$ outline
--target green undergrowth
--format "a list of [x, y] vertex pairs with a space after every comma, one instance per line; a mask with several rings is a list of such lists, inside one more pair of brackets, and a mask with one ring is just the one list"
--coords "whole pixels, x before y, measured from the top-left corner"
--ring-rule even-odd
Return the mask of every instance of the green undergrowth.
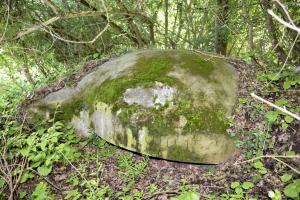
[[[246, 114], [249, 122], [258, 124], [249, 130], [238, 133], [233, 133], [233, 135], [240, 135], [242, 139], [237, 141], [237, 145], [243, 153], [243, 155], [248, 161], [243, 168], [243, 175], [250, 177], [247, 181], [247, 185], [252, 187], [247, 189], [243, 187], [245, 182], [243, 183], [238, 180], [231, 182], [231, 192], [225, 194], [221, 194], [222, 199], [260, 199], [261, 197], [250, 191], [262, 186], [258, 185], [263, 182], [271, 185], [274, 183], [268, 181], [266, 177], [272, 177], [272, 180], [276, 180], [276, 184], [271, 187], [266, 186], [264, 197], [274, 200], [288, 199], [292, 199], [296, 200], [300, 198], [300, 185], [299, 174], [294, 169], [300, 169], [292, 160], [300, 155], [290, 149], [290, 142], [294, 140], [296, 126], [295, 119], [285, 113], [274, 108], [265, 106], [264, 104], [251, 98], [243, 98], [239, 98], [239, 104], [237, 112], [243, 107], [248, 110]], [[295, 74], [293, 70], [286, 70], [281, 73], [275, 72], [262, 72], [258, 73], [258, 78], [263, 86], [260, 96], [267, 94], [264, 98], [273, 102], [278, 106], [286, 109], [294, 113], [300, 112], [299, 106], [293, 102], [296, 96], [290, 95], [280, 95], [283, 93], [299, 89], [299, 76]], [[264, 158], [265, 155], [273, 157], [271, 158]], [[261, 119], [259, 125], [257, 119]], [[285, 142], [282, 142], [283, 137]]]
[[[138, 181], [146, 178], [148, 172], [149, 158], [138, 158], [127, 152], [119, 152], [116, 147], [93, 135], [87, 139], [81, 139], [76, 136], [72, 127], [60, 120], [58, 113], [56, 120], [51, 120], [46, 123], [35, 124], [35, 130], [15, 118], [18, 108], [18, 102], [22, 99], [18, 93], [12, 92], [7, 98], [0, 99], [1, 117], [0, 131], [1, 137], [0, 154], [4, 155], [14, 181], [19, 177], [18, 189], [15, 193], [18, 199], [55, 199], [59, 198], [70, 199], [122, 199], [131, 200], [148, 199], [158, 193], [166, 194], [169, 187], [163, 188], [156, 182], [152, 183], [146, 187], [141, 189]], [[258, 118], [262, 124], [245, 129], [240, 128], [240, 132], [231, 134], [243, 138], [237, 143], [245, 160], [254, 159], [240, 166], [242, 170], [234, 175], [222, 174], [216, 173], [217, 168], [201, 175], [210, 175], [218, 188], [215, 189], [213, 183], [211, 189], [205, 194], [199, 193], [198, 189], [207, 185], [201, 183], [193, 184], [183, 178], [180, 183], [171, 176], [163, 175], [161, 178], [167, 186], [176, 183], [176, 188], [172, 190], [174, 200], [194, 199], [251, 200], [268, 198], [272, 200], [291, 199], [296, 200], [300, 199], [300, 184], [299, 175], [284, 164], [273, 159], [259, 157], [264, 155], [287, 156], [278, 159], [298, 169], [290, 160], [296, 156], [296, 152], [291, 151], [288, 143], [292, 140], [290, 134], [295, 127], [296, 121], [285, 113], [265, 106], [259, 102], [249, 98], [240, 98], [238, 104], [244, 107], [249, 123], [257, 123]], [[168, 131], [174, 129], [181, 115], [187, 117], [186, 131], [201, 129], [205, 126], [215, 128], [219, 122], [215, 120], [213, 125], [198, 123], [200, 119], [223, 119], [223, 115], [205, 115], [192, 107], [192, 101], [185, 97], [183, 101], [174, 102], [174, 112], [167, 112], [162, 116], [158, 114], [170, 105], [156, 109], [143, 109], [137, 106], [127, 107], [119, 102], [120, 95], [124, 92], [125, 88], [116, 89], [116, 93], [108, 91], [111, 80], [107, 80], [106, 87], [107, 92], [105, 97], [97, 96], [102, 101], [114, 101], [115, 105], [114, 112], [122, 106], [123, 109], [119, 116], [124, 124], [129, 124], [129, 119], [132, 114], [137, 113], [139, 119], [145, 119], [138, 122], [138, 127], [147, 126], [155, 133], [159, 130], [164, 130]], [[287, 96], [277, 96], [282, 91], [297, 90], [300, 86], [297, 77], [292, 74], [286, 76], [284, 72], [277, 80], [273, 80], [270, 86], [263, 88], [269, 95], [264, 98], [271, 100], [274, 96], [274, 103], [295, 113], [299, 112], [299, 107]], [[66, 176], [63, 180], [65, 188], [60, 194], [45, 180], [55, 181], [56, 176]], [[8, 184], [0, 172], [0, 200], [8, 198]], [[132, 87], [136, 87], [144, 76], [140, 75], [139, 79], [130, 81], [128, 77], [121, 77], [127, 79], [120, 83]], [[78, 100], [79, 107], [74, 110], [89, 109], [87, 102]], [[112, 183], [103, 181], [108, 174], [113, 167]], [[155, 72], [151, 72], [153, 76], [144, 87], [150, 87], [153, 83]], [[161, 80], [165, 84], [173, 84], [174, 79]], [[223, 185], [219, 185], [217, 181], [228, 177], [232, 177], [225, 180]], [[61, 168], [67, 167], [62, 174], [55, 172]], [[277, 141], [282, 138], [286, 138], [286, 144]], [[112, 84], [113, 89], [118, 88], [118, 82]], [[166, 68], [161, 68], [160, 74], [167, 72]], [[22, 167], [22, 159], [26, 160], [26, 165]], [[269, 82], [270, 78], [261, 81]], [[121, 186], [115, 188], [116, 183]], [[221, 129], [227, 129], [227, 125]]]

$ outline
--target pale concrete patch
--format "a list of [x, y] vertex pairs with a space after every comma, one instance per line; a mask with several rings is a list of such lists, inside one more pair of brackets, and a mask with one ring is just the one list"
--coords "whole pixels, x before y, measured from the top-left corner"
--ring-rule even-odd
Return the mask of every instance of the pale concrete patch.
[[134, 88], [130, 88], [125, 91], [123, 101], [130, 105], [136, 104], [147, 108], [152, 107], [154, 107], [158, 105], [164, 105], [167, 103], [172, 101], [175, 95], [176, 91], [176, 89], [168, 86], [163, 85], [162, 83], [156, 82], [154, 87], [148, 88], [140, 87]]

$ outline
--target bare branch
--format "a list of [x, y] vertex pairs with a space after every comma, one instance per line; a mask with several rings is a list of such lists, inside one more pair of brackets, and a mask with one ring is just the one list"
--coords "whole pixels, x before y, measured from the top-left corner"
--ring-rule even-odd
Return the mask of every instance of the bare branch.
[[275, 160], [286, 166], [295, 172], [295, 173], [300, 174], [300, 171], [288, 164], [279, 159], [280, 158], [291, 158], [289, 159], [296, 158], [300, 158], [300, 156], [299, 155], [289, 156], [284, 156], [268, 155], [264, 155], [260, 156], [244, 161], [232, 164], [236, 166], [237, 165], [243, 164], [255, 161], [256, 160], [258, 160], [264, 158], [270, 158]]
[[109, 24], [108, 22], [104, 29], [93, 38], [92, 40], [88, 41], [79, 41], [69, 40], [61, 37], [56, 33], [52, 32], [54, 31], [43, 29], [43, 30], [48, 33], [53, 37], [57, 39], [68, 43], [72, 43], [83, 44], [87, 43], [92, 44], [107, 30], [110, 25]]
[[278, 76], [279, 78], [279, 76], [284, 69], [290, 56], [295, 45], [299, 37], [300, 33], [298, 33], [295, 39], [294, 40], [294, 41], [289, 51], [286, 59], [285, 60], [285, 61], [282, 66], [278, 73], [273, 77], [272, 78], [263, 88], [267, 87], [270, 83], [272, 83]]
[[44, 0], [45, 4], [47, 4], [47, 6], [49, 6], [53, 12], [57, 15], [61, 15], [60, 9], [50, 0]]
[[277, 109], [294, 118], [300, 121], [300, 116], [297, 115], [291, 112], [284, 108], [282, 108], [262, 98], [253, 93], [251, 93], [251, 96], [256, 99], [262, 101], [262, 102], [267, 104], [268, 105]]
[[285, 14], [289, 20], [291, 24], [295, 26], [295, 25], [288, 12], [286, 7], [278, 0], [272, 0], [274, 1], [282, 8]]
[[16, 37], [13, 39], [18, 39], [28, 34], [43, 28], [44, 27], [46, 27], [51, 24], [61, 19], [67, 19], [79, 17], [97, 16], [101, 15], [106, 14], [106, 12], [92, 11], [84, 11], [86, 12], [74, 13], [69, 14], [62, 16], [56, 16], [46, 21], [41, 23], [42, 24], [35, 25], [29, 28], [25, 31], [18, 33]]
[[282, 19], [271, 10], [269, 8], [267, 11], [272, 17], [285, 26], [289, 28], [298, 32], [299, 34], [300, 32], [300, 28], [292, 24], [287, 22]]
[[55, 17], [54, 17], [41, 24], [37, 25], [35, 25], [32, 27], [23, 32], [18, 33], [18, 35], [14, 38], [17, 39], [18, 39], [30, 33], [40, 29], [43, 27], [53, 23], [58, 20], [62, 18], [57, 16]]
[[10, 13], [10, 5], [9, 7], [10, 1], [8, 0], [7, 7], [7, 16], [4, 30], [0, 40], [0, 42], [3, 40], [8, 26], [8, 24]]

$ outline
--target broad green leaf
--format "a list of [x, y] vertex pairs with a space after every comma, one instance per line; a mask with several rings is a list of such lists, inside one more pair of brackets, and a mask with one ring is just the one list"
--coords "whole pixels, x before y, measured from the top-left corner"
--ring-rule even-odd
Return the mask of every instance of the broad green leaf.
[[30, 172], [26, 171], [24, 171], [21, 177], [20, 182], [20, 183], [24, 183], [25, 182], [29, 179], [33, 178], [34, 176], [34, 174]]
[[279, 80], [280, 76], [279, 77], [278, 73], [277, 73], [273, 72], [275, 73], [270, 73], [266, 74], [266, 76], [268, 79], [269, 80], [275, 81]]
[[272, 111], [268, 111], [265, 116], [269, 122], [275, 122], [277, 120], [278, 114], [277, 112]]
[[43, 139], [39, 145], [41, 147], [42, 151], [46, 151], [48, 149], [46, 147], [48, 143], [48, 140], [47, 139]]
[[287, 153], [286, 151], [286, 156], [295, 156], [297, 154], [293, 151], [288, 151]]
[[242, 194], [243, 193], [243, 189], [239, 187], [235, 188], [236, 195], [237, 194]]
[[254, 186], [255, 185], [251, 182], [245, 182], [242, 184], [242, 188], [247, 190], [253, 188]]
[[282, 106], [287, 104], [288, 103], [286, 99], [280, 99], [276, 101], [275, 104], [279, 106]]
[[239, 98], [239, 102], [243, 104], [247, 103], [248, 101], [248, 99], [244, 98]]
[[67, 194], [65, 198], [66, 199], [70, 199], [75, 200], [80, 199], [81, 195], [82, 196], [78, 191], [78, 189], [77, 189], [67, 192]]
[[288, 80], [284, 82], [283, 86], [284, 90], [285, 90], [289, 89], [292, 85], [292, 82], [289, 80]]
[[5, 181], [4, 180], [0, 178], [0, 189], [4, 187], [5, 183]]
[[34, 162], [30, 165], [32, 168], [36, 168], [39, 167], [42, 163], [42, 161], [36, 161], [38, 162]]
[[200, 194], [196, 192], [194, 192], [188, 191], [190, 192], [186, 192], [176, 197], [172, 197], [171, 200], [199, 200], [200, 198]]
[[21, 191], [20, 193], [19, 191], [19, 196], [21, 199], [25, 197], [27, 194], [27, 192], [25, 191]]
[[40, 152], [42, 151], [38, 152], [39, 153], [35, 155], [30, 157], [29, 160], [34, 161], [41, 161], [45, 159], [46, 157], [46, 153], [44, 152]]
[[284, 117], [285, 122], [288, 123], [290, 123], [295, 119], [287, 115]]
[[266, 168], [264, 167], [262, 168], [260, 168], [259, 171], [260, 174], [266, 174], [268, 172]]
[[297, 185], [294, 183], [292, 183], [288, 185], [284, 188], [284, 193], [287, 197], [294, 198], [294, 199], [299, 197], [299, 192], [297, 190]]
[[259, 169], [265, 166], [264, 165], [261, 161], [256, 161], [253, 166], [255, 167], [253, 168]]
[[296, 186], [296, 190], [297, 188], [298, 193], [300, 193], [300, 179], [296, 179], [295, 181], [294, 179], [294, 183]]
[[29, 199], [32, 200], [50, 200], [54, 199], [50, 193], [49, 194], [49, 190], [46, 183], [42, 182], [40, 182], [36, 187], [31, 196]]
[[232, 182], [231, 184], [231, 188], [234, 189], [238, 187], [239, 185], [240, 187], [240, 183], [238, 182]]
[[281, 181], [284, 182], [284, 183], [289, 181], [290, 179], [291, 181], [292, 175], [286, 173], [280, 177]]
[[286, 130], [287, 129], [289, 125], [288, 124], [284, 122], [285, 123], [281, 123], [283, 124], [281, 125], [284, 130]]
[[29, 147], [34, 145], [36, 137], [36, 135], [33, 135], [29, 136], [26, 140], [27, 143]]
[[20, 152], [22, 156], [26, 157], [29, 156], [30, 150], [30, 148], [28, 147], [26, 148], [24, 148], [19, 151]]
[[275, 191], [268, 191], [268, 197], [269, 197], [273, 200], [281, 200], [282, 199], [281, 194], [281, 192], [279, 190], [275, 189]]
[[43, 166], [37, 168], [38, 173], [43, 176], [46, 176], [50, 174], [52, 170], [52, 166], [50, 165], [51, 166], [47, 166], [43, 165]]

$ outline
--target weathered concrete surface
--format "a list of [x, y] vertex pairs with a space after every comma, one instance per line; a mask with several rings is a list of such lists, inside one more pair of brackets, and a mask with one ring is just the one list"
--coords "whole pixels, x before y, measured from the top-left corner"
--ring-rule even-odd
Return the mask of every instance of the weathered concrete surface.
[[66, 87], [58, 91], [51, 93], [44, 98], [33, 103], [28, 110], [32, 121], [52, 117], [56, 109], [56, 119], [66, 120], [71, 122], [80, 135], [87, 136], [93, 131], [99, 136], [111, 143], [130, 150], [153, 156], [182, 162], [203, 163], [214, 164], [228, 159], [235, 151], [234, 139], [229, 136], [226, 132], [228, 125], [226, 117], [230, 115], [236, 99], [237, 91], [237, 76], [235, 70], [222, 59], [211, 56], [204, 56], [187, 51], [171, 50], [145, 50], [127, 54], [103, 64], [93, 72], [87, 75], [74, 87]]

